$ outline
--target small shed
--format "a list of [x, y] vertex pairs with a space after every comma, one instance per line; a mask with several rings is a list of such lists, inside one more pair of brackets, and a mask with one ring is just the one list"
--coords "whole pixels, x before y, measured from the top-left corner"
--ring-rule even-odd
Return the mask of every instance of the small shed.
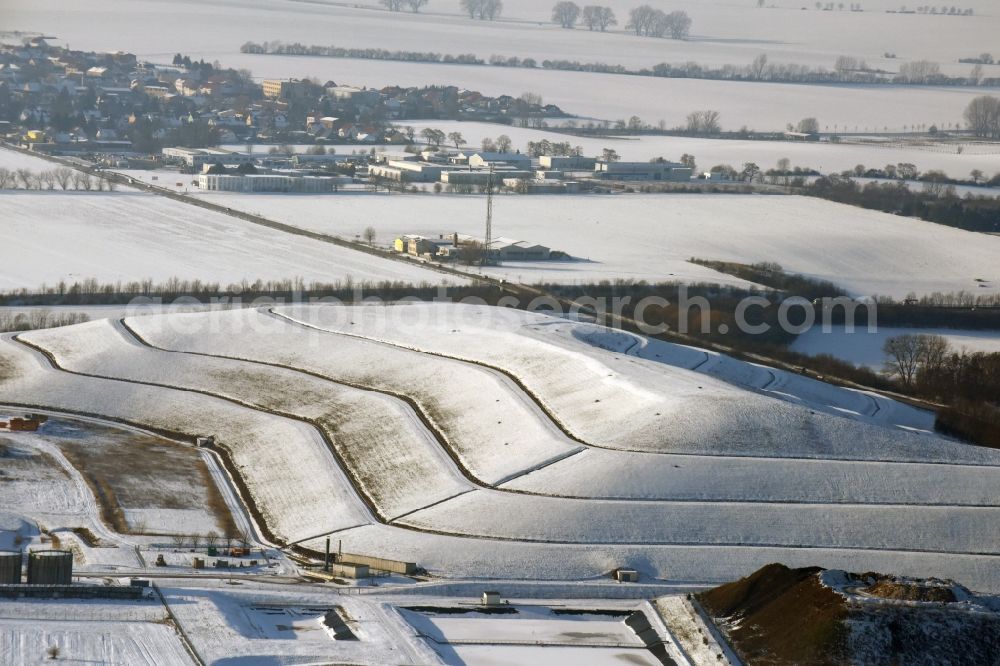
[[500, 591], [484, 591], [482, 594], [482, 604], [486, 606], [491, 606], [500, 605], [501, 601]]
[[624, 568], [620, 568], [615, 571], [615, 579], [619, 582], [638, 582], [639, 578], [639, 575], [637, 571], [633, 569]]
[[360, 579], [369, 577], [370, 573], [370, 568], [367, 564], [362, 564], [346, 562], [339, 562], [331, 565], [331, 573], [335, 576], [354, 579]]

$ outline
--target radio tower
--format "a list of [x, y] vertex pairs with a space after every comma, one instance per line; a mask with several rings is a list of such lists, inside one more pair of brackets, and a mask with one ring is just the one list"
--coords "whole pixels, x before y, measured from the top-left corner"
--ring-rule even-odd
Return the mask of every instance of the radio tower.
[[483, 264], [489, 265], [493, 262], [492, 251], [492, 225], [493, 203], [494, 173], [494, 165], [490, 165], [487, 187], [487, 209], [484, 254]]

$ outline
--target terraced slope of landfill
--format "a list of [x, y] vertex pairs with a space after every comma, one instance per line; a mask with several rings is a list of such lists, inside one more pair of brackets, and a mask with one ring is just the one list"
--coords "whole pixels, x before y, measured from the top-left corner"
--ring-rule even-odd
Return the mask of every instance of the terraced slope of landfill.
[[439, 576], [584, 580], [625, 565], [668, 580], [715, 581], [743, 575], [770, 561], [954, 577], [986, 591], [995, 587], [1000, 551], [999, 453], [934, 436], [929, 415], [879, 396], [840, 388], [707, 352], [651, 340], [577, 321], [487, 307], [434, 304], [352, 307], [313, 306], [140, 317], [4, 336], [0, 341], [0, 402], [89, 414], [185, 436], [212, 435], [273, 540], [320, 550], [327, 535], [343, 540], [346, 549], [414, 561]]

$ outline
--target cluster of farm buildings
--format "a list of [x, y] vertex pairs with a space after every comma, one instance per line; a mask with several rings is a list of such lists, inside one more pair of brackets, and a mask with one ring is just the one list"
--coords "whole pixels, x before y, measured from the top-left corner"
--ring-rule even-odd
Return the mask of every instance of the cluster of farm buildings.
[[448, 235], [441, 234], [436, 239], [414, 234], [403, 235], [395, 239], [393, 246], [396, 252], [438, 261], [455, 261], [460, 260], [477, 261], [486, 254], [494, 261], [541, 261], [566, 257], [564, 253], [552, 250], [548, 247], [525, 241], [502, 237], [490, 240], [488, 249], [485, 239], [463, 234], [453, 233]]
[[543, 155], [536, 158], [517, 152], [453, 151], [430, 149], [417, 153], [389, 154], [323, 154], [263, 155], [215, 149], [163, 148], [163, 160], [200, 174], [195, 178], [199, 188], [207, 191], [320, 193], [338, 191], [340, 187], [355, 184], [395, 184], [438, 183], [458, 191], [470, 191], [489, 187], [521, 193], [574, 193], [589, 189], [601, 181], [631, 181], [684, 182], [692, 179], [691, 167], [675, 162], [621, 162], [576, 155], [570, 156]]

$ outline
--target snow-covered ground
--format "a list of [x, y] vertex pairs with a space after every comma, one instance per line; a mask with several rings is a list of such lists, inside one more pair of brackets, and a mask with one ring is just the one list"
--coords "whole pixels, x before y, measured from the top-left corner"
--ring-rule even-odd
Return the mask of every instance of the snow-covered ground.
[[59, 167], [60, 165], [36, 156], [26, 154], [19, 151], [4, 148], [0, 148], [0, 168], [4, 168], [13, 171], [20, 169], [27, 169], [33, 172], [38, 172], [51, 170]]
[[[114, 46], [150, 56], [201, 51], [221, 59], [248, 39], [402, 49], [454, 53], [497, 54], [621, 63], [639, 67], [657, 63], [694, 61], [706, 64], [748, 64], [757, 52], [770, 52], [772, 60], [832, 67], [837, 54], [863, 56], [872, 65], [896, 70], [900, 62], [926, 57], [946, 64], [984, 49], [996, 25], [995, 7], [987, 0], [979, 0], [961, 5], [976, 8], [976, 17], [887, 15], [882, 10], [899, 6], [890, 0], [873, 0], [865, 4], [865, 13], [804, 11], [796, 4], [760, 10], [755, 3], [732, 4], [719, 0], [679, 0], [670, 7], [688, 12], [694, 20], [691, 39], [684, 41], [641, 39], [624, 33], [631, 2], [610, 0], [620, 23], [606, 34], [590, 34], [583, 28], [566, 32], [551, 23], [551, 5], [522, 0], [505, 1], [503, 20], [495, 23], [472, 21], [462, 15], [457, 2], [432, 0], [419, 15], [387, 13], [373, 0], [356, 3], [298, 3], [290, 1], [243, 0], [237, 13], [220, 0], [180, 6], [160, 0], [146, 0], [129, 12], [117, 11], [123, 30], [93, 24], [86, 10], [63, 7], [53, 0], [32, 3], [15, 0], [10, 9], [10, 28], [42, 30], [57, 17], [56, 35], [80, 48], [108, 49]], [[915, 31], [932, 31], [937, 38], [915, 45], [905, 37]], [[117, 5], [107, 0], [94, 7], [113, 12]], [[897, 60], [880, 58], [887, 51], [897, 51]], [[201, 40], [209, 34], [216, 39], [208, 44]]]
[[827, 333], [817, 327], [798, 337], [790, 347], [794, 351], [811, 355], [828, 354], [845, 361], [878, 370], [882, 369], [887, 359], [882, 348], [889, 338], [905, 334], [918, 335], [932, 335], [944, 337], [955, 351], [994, 353], [1000, 353], [1000, 331], [882, 327], [871, 333], [864, 329], [857, 329], [850, 333], [839, 327]]
[[[495, 200], [493, 234], [541, 244], [569, 253], [575, 261], [509, 262], [489, 272], [516, 282], [584, 283], [616, 278], [655, 281], [746, 283], [687, 262], [692, 257], [748, 263], [778, 261], [788, 271], [834, 282], [857, 295], [886, 294], [901, 298], [911, 291], [919, 294], [965, 290], [988, 294], [1000, 290], [1000, 238], [810, 198], [743, 195], [599, 195], [583, 197], [506, 195]], [[455, 232], [483, 236], [486, 197], [430, 194], [381, 197], [345, 197], [213, 194], [199, 196], [218, 204], [259, 213], [279, 221], [328, 234], [353, 235], [360, 219], [368, 220], [377, 231], [377, 242], [388, 246], [398, 234], [414, 233], [432, 237]], [[989, 280], [985, 288], [976, 279]]]
[[[61, 663], [126, 664], [130, 665], [187, 666], [195, 663], [186, 651], [175, 629], [165, 622], [166, 617], [161, 605], [143, 604], [151, 607], [145, 619], [135, 619], [143, 614], [133, 602], [121, 610], [112, 604], [96, 604], [79, 602], [37, 602], [0, 600], [0, 662], [14, 666], [48, 663], [55, 658]], [[54, 657], [48, 656], [53, 648], [58, 649]]]
[[781, 131], [805, 117], [817, 117], [823, 131], [900, 131], [915, 124], [950, 126], [962, 123], [962, 114], [971, 99], [985, 92], [981, 89], [959, 87], [937, 88], [918, 86], [820, 86], [814, 85], [657, 78], [514, 68], [424, 64], [369, 60], [347, 60], [302, 56], [241, 55], [226, 56], [228, 65], [251, 69], [257, 77], [311, 77], [379, 88], [390, 85], [414, 86], [453, 85], [493, 96], [508, 94], [516, 96], [528, 90], [542, 95], [545, 102], [559, 105], [565, 112], [581, 117], [615, 121], [637, 115], [645, 122], [656, 126], [662, 118], [668, 127], [682, 126], [689, 112], [711, 108], [720, 111], [721, 128], [734, 132], [744, 127], [758, 131]]
[[21, 249], [0, 265], [0, 289], [31, 288], [93, 278], [101, 282], [153, 280], [161, 283], [174, 276], [184, 280], [218, 281], [224, 285], [245, 281], [302, 278], [309, 281], [336, 282], [352, 277], [355, 282], [397, 280], [412, 283], [439, 283], [442, 276], [416, 266], [410, 266], [302, 237], [297, 237], [153, 195], [136, 192], [35, 192], [15, 191], [0, 195], [0, 217], [5, 239]]

